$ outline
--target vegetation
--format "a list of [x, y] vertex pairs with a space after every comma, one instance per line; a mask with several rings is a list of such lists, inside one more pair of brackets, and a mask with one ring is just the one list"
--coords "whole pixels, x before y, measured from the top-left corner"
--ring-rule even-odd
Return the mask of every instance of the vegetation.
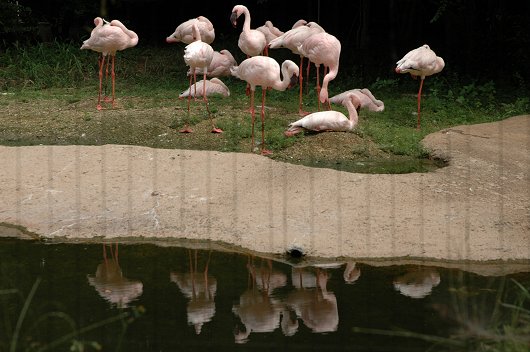
[[[221, 135], [210, 134], [206, 108], [199, 102], [192, 102], [189, 117], [185, 100], [177, 100], [178, 93], [187, 88], [186, 69], [182, 58], [183, 46], [176, 45], [160, 48], [132, 48], [117, 55], [117, 107], [99, 112], [95, 109], [97, 94], [97, 53], [79, 50], [79, 43], [51, 42], [32, 46], [8, 45], [0, 55], [0, 106], [0, 143], [7, 145], [70, 144], [97, 145], [112, 143], [140, 145], [161, 148], [176, 148], [250, 152], [251, 125], [244, 82], [231, 78], [223, 79], [232, 91], [229, 98], [212, 97], [209, 104], [217, 125], [226, 132]], [[416, 96], [419, 82], [407, 76], [389, 73], [387, 77], [364, 80], [358, 79], [354, 68], [344, 67], [330, 86], [330, 94], [336, 94], [347, 89], [369, 87], [377, 98], [385, 101], [385, 111], [380, 113], [361, 111], [359, 124], [353, 133], [335, 133], [307, 134], [288, 139], [283, 133], [289, 123], [297, 119], [298, 88], [283, 92], [267, 91], [265, 135], [267, 147], [273, 150], [273, 159], [352, 171], [390, 173], [425, 171], [434, 166], [428, 161], [429, 155], [420, 142], [425, 135], [455, 125], [496, 121], [519, 114], [528, 113], [530, 104], [527, 92], [520, 90], [516, 96], [509, 90], [490, 81], [469, 80], [455, 75], [449, 69], [426, 80], [422, 102], [422, 131], [415, 130]], [[317, 97], [313, 88], [304, 97], [307, 111], [317, 111]], [[187, 122], [191, 123], [195, 133], [187, 135], [179, 134], [177, 130]], [[286, 50], [271, 53], [280, 61], [291, 56]], [[256, 128], [256, 141], [260, 141], [259, 111]], [[337, 105], [336, 110], [347, 112], [343, 107]], [[259, 102], [260, 92], [259, 87], [255, 99]]]

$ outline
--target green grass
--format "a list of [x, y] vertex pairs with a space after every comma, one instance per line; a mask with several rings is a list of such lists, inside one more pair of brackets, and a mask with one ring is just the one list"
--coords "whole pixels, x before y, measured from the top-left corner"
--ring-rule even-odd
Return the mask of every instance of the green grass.
[[[95, 110], [97, 94], [98, 70], [97, 54], [91, 51], [79, 50], [80, 43], [54, 43], [29, 46], [12, 45], [0, 52], [0, 107], [0, 143], [7, 145], [66, 144], [91, 144], [120, 143], [165, 148], [203, 149], [212, 150], [250, 152], [251, 127], [248, 98], [245, 94], [245, 83], [235, 78], [222, 78], [232, 91], [229, 98], [211, 97], [209, 106], [216, 124], [226, 132], [221, 137], [208, 134], [209, 122], [205, 107], [199, 102], [193, 102], [188, 116], [186, 100], [176, 100], [178, 94], [187, 88], [186, 67], [182, 59], [183, 45], [170, 45], [159, 48], [138, 47], [118, 53], [116, 61], [116, 86], [119, 108], [99, 112]], [[380, 113], [361, 112], [359, 124], [346, 143], [353, 143], [346, 155], [331, 155], [302, 160], [307, 164], [315, 163], [327, 167], [357, 169], [345, 166], [360, 161], [364, 164], [385, 165], [366, 172], [378, 172], [382, 169], [392, 172], [422, 171], [418, 161], [429, 156], [420, 143], [425, 135], [451, 126], [496, 121], [530, 111], [529, 93], [523, 89], [506, 88], [487, 81], [467, 80], [449, 71], [449, 64], [445, 71], [425, 81], [422, 102], [422, 130], [416, 131], [416, 95], [419, 83], [407, 76], [394, 74], [368, 82], [359, 81], [355, 68], [342, 67], [337, 78], [330, 85], [330, 95], [336, 94], [346, 89], [368, 87], [377, 98], [385, 101], [385, 111]], [[322, 149], [325, 155], [325, 145], [318, 145], [313, 135], [286, 138], [283, 133], [289, 123], [297, 119], [298, 91], [298, 87], [284, 92], [267, 91], [265, 132], [267, 148], [273, 150], [275, 159], [289, 160], [289, 155], [296, 152], [296, 145], [313, 144], [314, 149]], [[371, 147], [374, 143], [380, 152], [410, 159], [412, 167], [400, 165], [394, 168], [377, 162]], [[317, 111], [317, 97], [313, 86], [304, 97], [305, 110]], [[184, 136], [177, 132], [188, 121], [197, 133]], [[256, 142], [261, 140], [261, 125], [258, 108], [256, 116]], [[287, 51], [273, 51], [273, 56], [293, 59]], [[261, 89], [257, 88], [255, 101], [260, 105]], [[326, 144], [334, 144], [334, 134], [329, 134]], [[346, 108], [333, 107], [347, 114]]]

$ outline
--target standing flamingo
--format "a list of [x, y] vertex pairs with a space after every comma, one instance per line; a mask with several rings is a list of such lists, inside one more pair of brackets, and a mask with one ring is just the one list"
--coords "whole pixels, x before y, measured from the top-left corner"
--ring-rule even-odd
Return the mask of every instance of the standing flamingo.
[[[237, 62], [229, 51], [225, 49], [218, 51], [214, 51], [214, 55], [212, 60], [207, 70], [207, 77], [215, 77], [230, 76], [231, 74], [230, 70], [232, 66], [237, 66]], [[202, 68], [197, 68], [196, 71], [197, 74], [203, 74]], [[190, 75], [191, 73], [190, 69], [187, 74]]]
[[[190, 91], [192, 79], [196, 82], [196, 75], [195, 70], [198, 66], [203, 68], [203, 100], [206, 106], [212, 127], [212, 133], [222, 133], [223, 131], [215, 126], [209, 109], [206, 91], [206, 81], [207, 69], [213, 58], [214, 49], [209, 44], [202, 42], [198, 24], [199, 20], [196, 20], [192, 25], [195, 41], [185, 47], [184, 58], [185, 63], [190, 67], [192, 74], [190, 77]], [[180, 132], [187, 133], [192, 132], [187, 124]], [[188, 97], [188, 112], [189, 114], [190, 107], [191, 93]], [[194, 96], [197, 96], [196, 91]]]
[[302, 71], [304, 55], [298, 49], [306, 39], [315, 34], [324, 32], [324, 29], [315, 22], [311, 22], [306, 25], [303, 25], [304, 20], [300, 20], [295, 23], [295, 27], [273, 40], [269, 44], [270, 48], [277, 48], [284, 47], [290, 49], [295, 54], [300, 56], [299, 89], [299, 115], [302, 116], [307, 115], [307, 112], [303, 111], [302, 107], [303, 103], [302, 100], [303, 78]]
[[[96, 27], [92, 30], [90, 38], [83, 42], [81, 49], [90, 49], [102, 54], [99, 60], [99, 88], [97, 109], [102, 110], [101, 99], [103, 68], [105, 57], [109, 54], [112, 58], [112, 106], [115, 107], [115, 56], [117, 51], [136, 46], [138, 42], [138, 37], [136, 33], [128, 29], [118, 20], [114, 20], [109, 23], [105, 21], [100, 17], [97, 17], [93, 20]], [[108, 62], [107, 69], [108, 71]]]
[[251, 20], [250, 13], [247, 7], [243, 5], [236, 5], [233, 9], [231, 15], [230, 20], [235, 29], [237, 25], [237, 20], [241, 14], [245, 14], [243, 29], [239, 37], [238, 44], [239, 48], [249, 57], [257, 56], [262, 54], [267, 43], [265, 35], [261, 32], [255, 29], [250, 29]]
[[[298, 49], [300, 53], [314, 63], [317, 68], [317, 92], [319, 96], [319, 103], [323, 103], [328, 102], [328, 106], [329, 108], [328, 91], [328, 87], [329, 81], [333, 80], [338, 74], [341, 45], [340, 41], [335, 37], [325, 32], [321, 32], [308, 37]], [[319, 68], [320, 64], [323, 64], [325, 68], [329, 68], [329, 72], [324, 75], [322, 87], [320, 87], [319, 78]]]
[[232, 69], [232, 75], [247, 82], [250, 86], [251, 94], [251, 108], [252, 130], [252, 150], [254, 146], [254, 123], [255, 119], [254, 98], [255, 90], [258, 85], [262, 87], [262, 105], [261, 112], [262, 132], [261, 155], [268, 155], [272, 152], [265, 149], [264, 130], [264, 112], [266, 91], [268, 87], [281, 91], [283, 91], [292, 83], [294, 76], [298, 75], [299, 68], [294, 62], [287, 60], [282, 63], [281, 69], [282, 79], [280, 76], [280, 66], [277, 61], [272, 58], [263, 56], [256, 56], [245, 60], [238, 66]]
[[310, 114], [297, 121], [290, 124], [288, 129], [284, 134], [289, 137], [294, 135], [304, 130], [316, 131], [320, 132], [325, 131], [350, 131], [358, 124], [358, 117], [357, 108], [361, 102], [355, 94], [351, 94], [348, 98], [343, 100], [343, 105], [345, 105], [349, 114], [349, 118], [339, 111], [323, 111]]
[[419, 48], [409, 51], [401, 60], [397, 61], [396, 73], [410, 73], [413, 78], [420, 75], [421, 81], [417, 98], [417, 129], [421, 129], [420, 122], [421, 95], [423, 83], [426, 76], [429, 76], [441, 72], [445, 65], [444, 60], [440, 57], [436, 56], [435, 52], [431, 50], [429, 46], [425, 44]]
[[166, 38], [166, 43], [171, 43], [182, 42], [186, 44], [190, 44], [194, 41], [193, 32], [192, 28], [194, 23], [198, 20], [197, 26], [198, 26], [203, 42], [210, 44], [214, 41], [215, 37], [215, 31], [213, 25], [206, 17], [202, 16], [198, 16], [197, 18], [193, 18], [180, 24], [176, 29], [173, 34]]

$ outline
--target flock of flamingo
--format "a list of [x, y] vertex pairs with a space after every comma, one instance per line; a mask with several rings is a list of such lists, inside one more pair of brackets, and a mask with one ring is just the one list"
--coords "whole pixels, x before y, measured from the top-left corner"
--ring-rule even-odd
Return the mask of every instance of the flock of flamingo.
[[[212, 127], [211, 133], [223, 133], [221, 129], [216, 127], [209, 109], [208, 96], [213, 94], [230, 95], [229, 89], [218, 77], [233, 76], [247, 82], [247, 95], [250, 95], [250, 108], [252, 123], [252, 150], [254, 147], [255, 106], [254, 101], [256, 86], [262, 86], [261, 119], [261, 155], [272, 154], [265, 147], [264, 124], [266, 92], [269, 88], [282, 91], [299, 82], [299, 114], [302, 118], [290, 124], [285, 132], [285, 136], [291, 136], [304, 130], [319, 131], [350, 131], [358, 124], [358, 111], [363, 108], [373, 111], [381, 111], [385, 108], [383, 102], [376, 99], [368, 89], [353, 89], [329, 98], [328, 88], [329, 82], [336, 78], [338, 73], [341, 48], [341, 42], [315, 22], [297, 21], [289, 31], [282, 32], [269, 21], [259, 28], [251, 29], [251, 19], [248, 7], [241, 5], [235, 5], [231, 13], [230, 20], [235, 28], [240, 15], [244, 15], [244, 25], [238, 41], [238, 46], [247, 58], [239, 64], [228, 50], [215, 51], [211, 45], [215, 38], [214, 26], [206, 17], [202, 16], [185, 21], [177, 27], [173, 34], [166, 38], [167, 43], [185, 42], [184, 60], [189, 69], [189, 89], [180, 94], [179, 98], [187, 98], [188, 114], [190, 110], [190, 100], [201, 96], [206, 107]], [[99, 53], [99, 88], [97, 109], [101, 111], [103, 70], [105, 65], [107, 77], [111, 59], [112, 98], [104, 96], [102, 101], [115, 104], [115, 79], [114, 64], [116, 52], [136, 46], [138, 42], [138, 34], [126, 28], [118, 19], [108, 22], [98, 16], [94, 21], [95, 27], [80, 49], [90, 49]], [[399, 73], [410, 73], [412, 77], [420, 77], [421, 81], [417, 97], [417, 129], [420, 129], [421, 94], [425, 77], [440, 72], [445, 64], [442, 58], [437, 56], [426, 44], [409, 52], [398, 62], [395, 71]], [[303, 110], [303, 76], [302, 71], [304, 57], [308, 60], [306, 71], [306, 80], [309, 74], [310, 62], [316, 66], [317, 80], [318, 112], [310, 113]], [[268, 56], [268, 50], [276, 48], [287, 48], [300, 57], [300, 66], [287, 59], [280, 65], [275, 59]], [[331, 103], [344, 105], [348, 111], [349, 117], [338, 111], [331, 110]], [[322, 87], [319, 80], [320, 65], [325, 66]], [[186, 133], [193, 132], [187, 124], [180, 132]], [[203, 79], [197, 83], [196, 74], [203, 74]], [[321, 103], [328, 110], [321, 111]]]

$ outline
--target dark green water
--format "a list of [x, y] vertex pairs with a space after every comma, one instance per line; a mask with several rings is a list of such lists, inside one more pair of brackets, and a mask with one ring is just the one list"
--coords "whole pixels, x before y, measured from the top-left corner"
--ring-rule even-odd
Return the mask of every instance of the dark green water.
[[0, 238], [0, 351], [9, 351], [15, 341], [18, 351], [82, 351], [95, 351], [94, 346], [100, 346], [102, 351], [207, 351], [262, 350], [341, 351], [463, 351], [474, 350], [473, 330], [479, 327], [485, 331], [502, 332], [499, 326], [508, 325], [516, 335], [525, 316], [513, 318], [516, 310], [504, 304], [530, 309], [530, 297], [523, 296], [530, 286], [530, 266], [522, 264], [518, 273], [502, 276], [485, 276], [465, 271], [432, 266], [407, 265], [379, 266], [353, 262], [322, 266], [298, 266], [245, 254], [139, 244], [104, 245], [100, 244], [49, 244]]

